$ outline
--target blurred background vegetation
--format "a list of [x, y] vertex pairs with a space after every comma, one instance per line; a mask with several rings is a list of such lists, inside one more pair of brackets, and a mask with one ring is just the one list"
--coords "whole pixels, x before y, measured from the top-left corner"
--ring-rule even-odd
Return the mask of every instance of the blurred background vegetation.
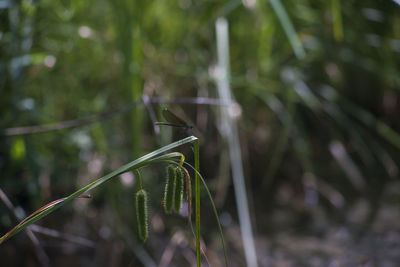
[[[294, 1], [264, 0], [198, 1], [189, 0], [167, 1], [64, 1], [2, 0], [0, 4], [0, 187], [0, 231], [3, 235], [22, 218], [50, 201], [63, 197], [99, 177], [144, 154], [181, 137], [179, 131], [162, 128], [160, 134], [151, 121], [153, 111], [158, 116], [162, 107], [169, 107], [196, 126], [195, 133], [201, 139], [201, 171], [209, 184], [221, 216], [231, 266], [245, 266], [226, 141], [220, 133], [220, 111], [228, 106], [218, 104], [215, 74], [217, 59], [215, 21], [223, 15], [229, 24], [230, 86], [240, 108], [236, 109], [250, 212], [259, 266], [396, 266], [400, 260], [400, 185], [398, 168], [400, 141], [399, 100], [400, 78], [400, 7], [396, 1]], [[151, 223], [149, 240], [143, 245], [136, 238], [134, 195], [137, 187], [133, 175], [127, 174], [92, 191], [92, 199], [79, 199], [41, 220], [32, 228], [33, 233], [22, 232], [1, 245], [0, 256], [5, 266], [143, 266], [154, 264], [162, 266], [188, 266], [194, 263], [193, 237], [185, 217], [178, 215], [166, 216], [160, 206], [166, 166], [156, 166], [143, 172], [144, 182], [151, 199]], [[212, 266], [222, 266], [223, 258], [215, 220], [210, 216], [211, 208], [205, 197], [202, 201], [202, 233], [207, 249], [207, 257]], [[58, 130], [23, 134], [12, 128], [31, 125], [76, 126]], [[192, 156], [190, 147], [182, 150], [190, 161]]]

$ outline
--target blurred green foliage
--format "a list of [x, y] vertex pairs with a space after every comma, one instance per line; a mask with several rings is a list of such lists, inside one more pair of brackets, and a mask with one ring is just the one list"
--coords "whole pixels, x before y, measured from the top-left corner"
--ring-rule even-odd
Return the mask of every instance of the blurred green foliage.
[[[230, 36], [231, 85], [235, 96], [242, 109], [240, 124], [245, 163], [255, 225], [259, 234], [267, 234], [277, 227], [269, 217], [271, 210], [284, 206], [296, 214], [310, 213], [314, 204], [332, 212], [332, 218], [344, 220], [344, 211], [359, 197], [368, 200], [372, 210], [366, 223], [371, 222], [379, 209], [379, 201], [386, 186], [398, 176], [400, 137], [399, 105], [400, 67], [400, 7], [393, 1], [240, 1], [125, 1], [37, 1], [0, 1], [0, 130], [13, 127], [56, 123], [116, 109], [142, 99], [142, 94], [173, 99], [179, 97], [214, 97], [216, 93], [212, 70], [216, 61], [215, 20], [224, 15], [229, 22]], [[131, 111], [101, 122], [77, 128], [22, 136], [0, 136], [0, 187], [15, 205], [29, 212], [54, 199], [62, 197], [107, 172], [158, 146], [148, 113], [142, 104]], [[74, 210], [61, 210], [44, 220], [43, 224], [98, 241], [100, 251], [109, 251], [114, 243], [106, 240], [124, 240], [116, 233], [125, 225], [135, 224], [132, 186], [128, 177], [125, 182], [114, 181], [95, 192], [95, 197], [86, 204], [74, 204]], [[218, 182], [227, 174], [224, 168], [224, 144], [217, 134], [219, 107], [176, 104], [172, 106], [193, 120], [202, 134], [202, 169], [219, 196], [225, 190], [229, 191], [219, 207], [236, 218], [230, 183]], [[157, 220], [163, 214], [157, 208], [163, 190], [159, 185], [163, 172], [162, 168], [148, 171], [144, 183]], [[158, 259], [166, 243], [176, 224], [185, 225], [183, 220], [162, 217], [161, 229], [155, 243], [145, 245], [154, 257]], [[0, 229], [3, 234], [16, 223], [10, 211], [0, 203]], [[295, 31], [294, 35], [288, 36], [272, 2], [282, 5]], [[15, 255], [29, 241], [21, 237], [9, 241], [8, 254]], [[298, 38], [305, 52], [304, 58], [295, 55], [290, 38]], [[217, 226], [203, 218], [207, 230], [203, 233], [206, 240], [212, 240]], [[122, 248], [121, 265], [130, 259], [129, 249]], [[56, 260], [65, 254], [51, 247], [48, 252]], [[308, 202], [310, 194], [319, 196], [320, 201]], [[18, 266], [18, 259], [7, 258], [11, 265]], [[101, 253], [97, 251], [96, 261], [101, 263]], [[76, 253], [77, 259], [91, 252]]]

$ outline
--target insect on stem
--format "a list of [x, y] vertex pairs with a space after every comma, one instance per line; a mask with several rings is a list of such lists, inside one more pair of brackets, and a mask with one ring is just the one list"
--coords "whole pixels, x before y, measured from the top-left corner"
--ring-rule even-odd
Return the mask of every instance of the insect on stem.
[[167, 109], [163, 109], [162, 112], [163, 116], [167, 122], [155, 122], [156, 125], [161, 125], [174, 127], [183, 128], [186, 130], [192, 129], [194, 127], [188, 124], [182, 119]]

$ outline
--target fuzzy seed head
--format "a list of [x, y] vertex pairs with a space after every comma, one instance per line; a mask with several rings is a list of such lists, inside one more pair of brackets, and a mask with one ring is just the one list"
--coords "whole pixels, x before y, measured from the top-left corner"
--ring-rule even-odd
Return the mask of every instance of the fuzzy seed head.
[[183, 194], [184, 186], [184, 175], [182, 170], [181, 167], [176, 167], [176, 174], [174, 192], [174, 208], [177, 213], [179, 213], [182, 205]]
[[186, 168], [182, 167], [181, 170], [183, 171], [186, 181], [186, 199], [188, 204], [187, 209], [188, 207], [187, 213], [188, 211], [188, 219], [190, 224], [191, 222], [191, 214], [192, 198], [192, 194], [191, 179], [190, 175]]
[[165, 188], [164, 197], [164, 208], [166, 213], [171, 213], [173, 205], [174, 199], [174, 193], [176, 174], [176, 170], [174, 166], [172, 165], [168, 165], [167, 168], [167, 175]]
[[138, 232], [139, 237], [143, 242], [147, 240], [148, 234], [148, 212], [147, 208], [148, 198], [147, 194], [145, 190], [141, 189], [136, 194], [136, 212], [137, 216]]

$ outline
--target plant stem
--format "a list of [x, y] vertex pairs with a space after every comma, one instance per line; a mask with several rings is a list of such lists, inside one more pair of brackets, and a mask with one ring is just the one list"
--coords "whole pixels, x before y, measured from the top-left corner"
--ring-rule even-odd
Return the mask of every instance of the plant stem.
[[195, 172], [195, 209], [196, 233], [196, 247], [197, 267], [201, 267], [201, 263], [200, 244], [200, 183], [199, 174], [197, 173], [200, 171], [199, 166], [199, 144], [198, 139], [197, 139], [193, 141], [194, 147], [194, 154], [195, 168], [198, 172]]
[[141, 175], [138, 169], [135, 169], [134, 172], [135, 172], [135, 176], [137, 177], [139, 184], [140, 189], [143, 189], [143, 187]]

